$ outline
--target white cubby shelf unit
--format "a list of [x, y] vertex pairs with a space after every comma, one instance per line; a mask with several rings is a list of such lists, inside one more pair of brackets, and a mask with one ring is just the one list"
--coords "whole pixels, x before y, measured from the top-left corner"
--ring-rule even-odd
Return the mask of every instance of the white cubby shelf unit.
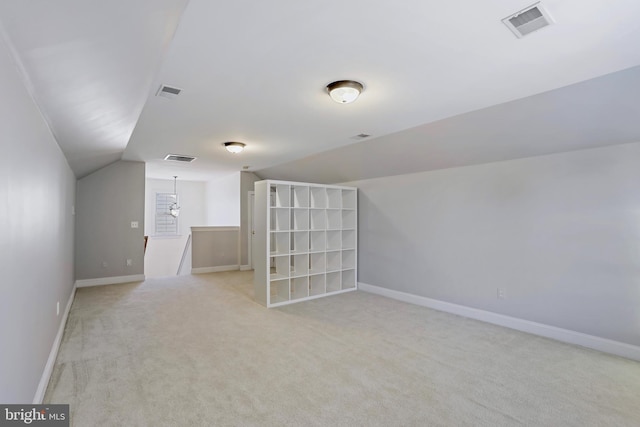
[[255, 297], [258, 302], [268, 307], [273, 307], [350, 291], [357, 290], [357, 188], [331, 185], [269, 180], [255, 182], [255, 196], [254, 275]]

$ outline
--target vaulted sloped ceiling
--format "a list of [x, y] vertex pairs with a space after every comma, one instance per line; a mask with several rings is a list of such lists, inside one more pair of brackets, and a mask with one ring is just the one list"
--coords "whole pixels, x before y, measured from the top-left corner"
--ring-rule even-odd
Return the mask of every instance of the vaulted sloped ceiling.
[[640, 67], [633, 68], [540, 94], [437, 121], [385, 136], [360, 142], [259, 171], [259, 175], [264, 178], [325, 183], [335, 183], [514, 159], [617, 144], [640, 142]]
[[0, 4], [0, 28], [5, 39], [12, 49], [17, 66], [21, 69], [25, 82], [76, 176], [81, 177], [121, 158], [148, 97], [165, 52], [171, 42], [187, 0], [120, 1], [30, 0], [3, 0]]
[[[556, 23], [518, 40], [500, 20], [534, 2], [530, 0], [441, 1], [429, 0], [388, 1], [326, 0], [321, 2], [221, 0], [112, 0], [105, 2], [70, 0], [3, 0], [0, 4], [0, 27], [28, 86], [77, 176], [82, 176], [120, 158], [145, 162], [150, 177], [210, 180], [244, 168], [272, 177], [298, 177], [303, 180], [339, 181], [578, 149], [601, 144], [621, 143], [638, 137], [624, 109], [628, 102], [622, 80], [637, 91], [637, 81], [620, 71], [640, 66], [640, 51], [634, 42], [640, 39], [640, 3], [636, 0], [543, 0], [544, 5]], [[332, 102], [324, 90], [327, 83], [342, 79], [360, 80], [366, 88], [357, 102], [345, 106]], [[587, 81], [610, 74], [612, 80], [598, 96], [608, 102], [590, 102], [599, 80]], [[162, 83], [183, 89], [174, 100], [154, 96]], [[244, 141], [248, 148], [237, 156], [226, 152], [221, 144], [226, 141]], [[162, 160], [168, 153], [197, 156], [198, 160], [187, 165]], [[352, 137], [361, 133], [372, 134], [369, 140], [356, 141]], [[574, 101], [562, 92], [566, 86]]]

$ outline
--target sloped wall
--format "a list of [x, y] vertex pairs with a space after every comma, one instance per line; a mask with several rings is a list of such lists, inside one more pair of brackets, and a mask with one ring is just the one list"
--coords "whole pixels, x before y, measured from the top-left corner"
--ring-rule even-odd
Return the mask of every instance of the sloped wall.
[[[75, 178], [63, 154], [22, 81], [4, 40], [0, 37], [0, 146], [4, 155], [0, 157], [0, 199], [3, 203], [0, 212], [0, 220], [4, 226], [0, 257], [3, 277], [0, 283], [0, 403], [29, 403], [33, 401], [50, 352], [73, 288], [74, 278], [74, 219], [72, 212], [75, 201]], [[56, 308], [58, 302], [61, 308], [58, 315]]]

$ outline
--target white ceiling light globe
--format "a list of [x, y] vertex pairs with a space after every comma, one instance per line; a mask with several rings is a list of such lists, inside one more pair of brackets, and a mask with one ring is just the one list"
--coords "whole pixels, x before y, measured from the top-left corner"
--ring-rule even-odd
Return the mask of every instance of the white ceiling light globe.
[[351, 103], [355, 101], [363, 90], [363, 85], [359, 82], [347, 80], [333, 82], [327, 85], [327, 90], [331, 98], [338, 103], [345, 104]]

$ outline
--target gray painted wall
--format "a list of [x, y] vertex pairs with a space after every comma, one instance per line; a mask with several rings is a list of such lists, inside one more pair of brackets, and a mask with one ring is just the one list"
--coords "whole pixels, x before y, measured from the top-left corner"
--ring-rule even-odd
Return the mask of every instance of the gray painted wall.
[[240, 181], [240, 255], [240, 265], [248, 265], [248, 226], [249, 228], [248, 219], [248, 192], [254, 190], [254, 183], [262, 179], [251, 172], [241, 172]]
[[[144, 273], [144, 242], [145, 164], [141, 162], [118, 161], [99, 170], [79, 180], [77, 185], [76, 228], [76, 280], [136, 275]], [[138, 221], [139, 228], [131, 229], [131, 221]], [[126, 259], [132, 259], [133, 266], [126, 266]], [[107, 266], [103, 267], [105, 261]]]
[[[4, 40], [0, 37], [0, 141], [0, 146], [4, 155], [0, 157], [0, 199], [3, 203], [0, 213], [0, 221], [7, 227], [3, 233], [0, 258], [3, 278], [0, 282], [0, 403], [32, 403], [73, 287], [74, 277], [73, 238], [74, 232], [72, 208], [75, 202], [75, 178], [54, 138], [22, 81]], [[60, 315], [56, 314], [56, 302], [60, 302]]]
[[[640, 346], [640, 143], [634, 143], [531, 158], [351, 182], [359, 188], [359, 281], [391, 289], [489, 311]], [[496, 298], [498, 287], [506, 290], [506, 300]]]
[[238, 235], [239, 227], [217, 227], [192, 227], [192, 268], [207, 268], [229, 266], [238, 266], [239, 252], [238, 247], [239, 237]]

